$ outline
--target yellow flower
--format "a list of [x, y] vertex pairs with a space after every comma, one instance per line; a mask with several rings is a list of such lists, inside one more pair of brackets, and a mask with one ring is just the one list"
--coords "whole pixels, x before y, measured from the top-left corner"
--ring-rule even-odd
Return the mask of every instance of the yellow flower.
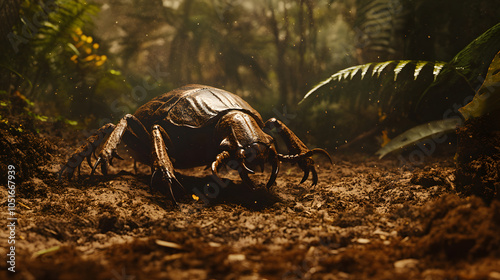
[[105, 60], [98, 60], [100, 61], [96, 61], [95, 66], [98, 66], [96, 67], [103, 65], [105, 62]]
[[99, 48], [99, 44], [98, 43], [94, 43], [93, 46], [94, 49], [98, 49]]
[[93, 38], [90, 36], [88, 36], [86, 40], [87, 43], [90, 44], [93, 42]]
[[77, 62], [78, 55], [74, 54], [76, 55], [74, 55], [71, 57], [71, 61], [75, 62], [76, 64]]
[[383, 130], [382, 133], [382, 137], [381, 135], [382, 140], [381, 147], [383, 147], [391, 141], [392, 140], [388, 137], [388, 133], [387, 130]]
[[80, 37], [83, 42], [84, 40], [84, 43], [87, 39], [87, 36], [85, 35], [81, 35], [81, 37]]
[[105, 55], [101, 55], [103, 56], [96, 56], [95, 59], [96, 60], [95, 65], [96, 66], [98, 67], [104, 64], [107, 59], [107, 56]]
[[90, 61], [95, 59], [96, 57], [96, 56], [94, 53], [93, 55], [88, 56], [82, 60], [86, 61]]
[[78, 35], [81, 35], [82, 34], [82, 30], [78, 27], [75, 29], [75, 33]]

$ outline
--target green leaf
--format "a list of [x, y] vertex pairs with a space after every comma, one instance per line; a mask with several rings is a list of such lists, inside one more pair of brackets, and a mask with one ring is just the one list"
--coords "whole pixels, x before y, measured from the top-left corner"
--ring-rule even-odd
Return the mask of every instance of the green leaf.
[[54, 252], [60, 249], [60, 246], [56, 246], [52, 247], [38, 251], [33, 254], [33, 257], [37, 257], [48, 253]]
[[[393, 107], [398, 107], [404, 102], [410, 105], [415, 104], [420, 97], [423, 90], [435, 80], [441, 72], [446, 63], [442, 62], [419, 61], [405, 60], [396, 60], [377, 63], [370, 63], [351, 67], [338, 71], [325, 80], [322, 81], [309, 91], [299, 103], [300, 105], [309, 97], [327, 84], [338, 85], [343, 81], [342, 91], [337, 91], [332, 93], [333, 100], [338, 100], [343, 97], [353, 100], [359, 100], [355, 106], [358, 107], [365, 104], [364, 100], [371, 100], [382, 105], [386, 112], [391, 111]], [[367, 83], [366, 87], [360, 89], [350, 83], [353, 79], [358, 79]], [[410, 110], [410, 106], [407, 106], [402, 112]], [[365, 89], [373, 87], [374, 91]], [[421, 77], [420, 81], [415, 81]]]
[[420, 125], [412, 128], [399, 135], [393, 139], [383, 147], [376, 152], [376, 155], [379, 155], [379, 158], [382, 158], [389, 153], [403, 148], [421, 141], [430, 138], [434, 137], [441, 134], [445, 134], [450, 132], [455, 131], [456, 127], [462, 123], [462, 120], [459, 118], [451, 118], [449, 119], [439, 120]]
[[67, 45], [76, 55], [80, 55], [80, 51], [76, 48], [74, 44], [70, 42], [68, 42]]
[[[481, 85], [488, 70], [489, 62], [491, 62], [500, 49], [500, 22], [474, 40], [462, 50], [441, 70], [441, 74], [438, 77], [422, 94], [416, 107], [416, 112], [424, 110], [431, 104], [441, 103], [444, 107], [448, 108], [458, 101], [461, 102], [469, 96], [475, 94], [475, 90]], [[447, 104], [448, 100], [453, 102]]]
[[472, 101], [465, 106], [459, 109], [459, 111], [463, 116], [466, 120], [472, 118], [478, 117], [499, 109], [500, 109], [500, 53], [499, 51], [493, 60], [490, 65], [488, 71], [486, 78], [477, 93], [474, 97]]

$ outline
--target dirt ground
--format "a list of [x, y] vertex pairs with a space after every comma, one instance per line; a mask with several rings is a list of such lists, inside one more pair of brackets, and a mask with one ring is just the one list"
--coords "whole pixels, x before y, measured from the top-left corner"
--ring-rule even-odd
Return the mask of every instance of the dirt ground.
[[[6, 269], [11, 266], [4, 260], [11, 249], [7, 243], [9, 232], [5, 227], [0, 233], [1, 279], [166, 279], [485, 279], [500, 280], [500, 203], [497, 199], [487, 205], [478, 197], [456, 194], [454, 154], [427, 157], [423, 165], [403, 167], [395, 156], [382, 160], [364, 154], [340, 155], [333, 153], [334, 165], [318, 157], [319, 185], [312, 187], [310, 180], [300, 186], [302, 171], [295, 166], [284, 164], [274, 187], [268, 192], [264, 189], [252, 191], [241, 185], [234, 173], [224, 174], [234, 181], [218, 190], [207, 189], [208, 206], [201, 197], [197, 200], [177, 189], [175, 194], [180, 200], [180, 208], [175, 208], [167, 197], [151, 192], [149, 185], [149, 167], [140, 165], [136, 175], [131, 160], [119, 161], [106, 178], [99, 174], [90, 179], [90, 168], [84, 162], [79, 179], [57, 181], [57, 172], [70, 154], [84, 139], [84, 135], [53, 124], [44, 126], [39, 134], [31, 132], [30, 125], [21, 122], [0, 123], [1, 143], [1, 180], [2, 220], [7, 223], [7, 165], [16, 167], [15, 214], [18, 219], [15, 231], [15, 274]], [[201, 168], [180, 171], [177, 176], [185, 187], [201, 191], [213, 181], [208, 170]], [[265, 184], [270, 170], [252, 178]]]

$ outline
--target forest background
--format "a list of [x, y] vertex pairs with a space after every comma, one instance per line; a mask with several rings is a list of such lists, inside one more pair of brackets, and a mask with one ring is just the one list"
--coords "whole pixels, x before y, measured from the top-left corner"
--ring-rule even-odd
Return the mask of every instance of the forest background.
[[[188, 83], [200, 83], [222, 88], [240, 95], [259, 111], [264, 118], [277, 117], [293, 128], [308, 142], [323, 146], [336, 147], [347, 142], [378, 122], [380, 118], [374, 108], [354, 108], [342, 103], [328, 104], [320, 102], [298, 106], [298, 102], [316, 84], [338, 70], [363, 63], [401, 59], [436, 61], [448, 61], [475, 38], [497, 23], [500, 6], [489, 0], [436, 1], [424, 0], [273, 0], [259, 1], [225, 0], [97, 0], [90, 2], [79, 0], [4, 0], [0, 2], [1, 22], [0, 93], [2, 110], [16, 111], [15, 102], [26, 104], [22, 112], [43, 120], [59, 121], [81, 128], [96, 128], [107, 122], [116, 120], [158, 95]], [[326, 128], [332, 133], [324, 134]]]

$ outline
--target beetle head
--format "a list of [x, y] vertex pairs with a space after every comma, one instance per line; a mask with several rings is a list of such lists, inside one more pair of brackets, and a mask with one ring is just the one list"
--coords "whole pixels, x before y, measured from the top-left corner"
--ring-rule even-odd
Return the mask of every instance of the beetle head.
[[273, 138], [269, 135], [262, 131], [261, 127], [253, 117], [242, 111], [230, 111], [223, 116], [219, 121], [216, 127], [217, 132], [221, 140], [220, 145], [220, 150], [222, 151], [212, 165], [212, 172], [217, 176], [218, 167], [223, 164], [226, 164], [233, 169], [238, 171], [243, 181], [248, 184], [253, 186], [253, 183], [249, 180], [248, 173], [253, 174], [256, 167], [260, 166], [263, 171], [265, 162], [270, 162], [273, 167], [271, 177], [268, 183], [268, 187], [274, 183], [278, 170], [279, 164]]

